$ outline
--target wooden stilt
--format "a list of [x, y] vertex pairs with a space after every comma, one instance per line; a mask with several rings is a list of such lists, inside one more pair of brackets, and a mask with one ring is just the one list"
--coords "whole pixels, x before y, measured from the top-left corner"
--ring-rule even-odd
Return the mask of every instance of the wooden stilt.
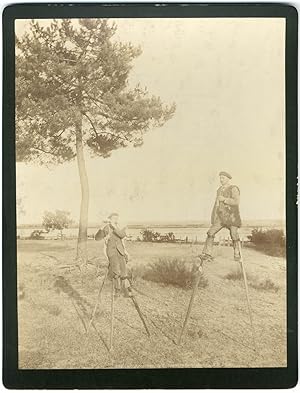
[[200, 279], [203, 273], [202, 266], [203, 262], [201, 259], [201, 263], [198, 269], [197, 275], [195, 279], [193, 288], [186, 315], [183, 326], [180, 333], [178, 341], [178, 346], [181, 342], [181, 340], [186, 328], [187, 324], [192, 308], [192, 307], [196, 293], [196, 291], [197, 291]]
[[255, 332], [253, 322], [252, 312], [250, 304], [249, 295], [247, 278], [244, 266], [242, 253], [241, 250], [241, 245], [239, 241], [238, 243], [239, 250], [240, 256], [240, 265], [243, 277], [244, 284], [246, 295], [248, 310], [251, 327], [253, 341], [254, 345], [254, 349], [257, 350], [256, 342], [255, 337]]

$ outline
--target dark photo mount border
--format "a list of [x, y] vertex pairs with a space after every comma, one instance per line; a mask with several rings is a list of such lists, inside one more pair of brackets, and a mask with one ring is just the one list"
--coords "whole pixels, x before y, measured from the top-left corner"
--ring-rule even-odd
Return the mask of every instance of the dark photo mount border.
[[[260, 388], [286, 388], [295, 386], [298, 378], [297, 351], [297, 179], [297, 56], [298, 15], [296, 9], [290, 5], [277, 3], [234, 3], [187, 4], [113, 3], [87, 4], [71, 3], [39, 3], [35, 4], [17, 4], [6, 7], [3, 14], [3, 238], [3, 383], [8, 388], [92, 388]], [[277, 17], [286, 18], [286, 107], [286, 206], [287, 260], [287, 368], [279, 368], [191, 369], [98, 369], [84, 370], [80, 369], [64, 370], [18, 370], [17, 282], [16, 237], [16, 216], [15, 129], [14, 121], [15, 109], [15, 57], [14, 19], [49, 18], [154, 18], [193, 18], [210, 17], [214, 18], [229, 17]]]

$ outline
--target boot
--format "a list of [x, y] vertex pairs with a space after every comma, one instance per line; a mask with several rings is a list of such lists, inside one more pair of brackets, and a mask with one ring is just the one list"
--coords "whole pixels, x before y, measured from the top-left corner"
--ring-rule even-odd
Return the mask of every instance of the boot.
[[131, 297], [133, 296], [129, 280], [127, 276], [121, 278], [122, 285], [122, 289], [124, 297]]
[[212, 236], [207, 236], [207, 238], [201, 255], [199, 255], [199, 259], [200, 258], [203, 260], [213, 260], [212, 254], [212, 250], [214, 242], [214, 237]]
[[234, 257], [234, 260], [240, 262], [241, 258], [241, 257], [239, 249], [239, 245], [240, 241], [238, 240], [233, 240]]

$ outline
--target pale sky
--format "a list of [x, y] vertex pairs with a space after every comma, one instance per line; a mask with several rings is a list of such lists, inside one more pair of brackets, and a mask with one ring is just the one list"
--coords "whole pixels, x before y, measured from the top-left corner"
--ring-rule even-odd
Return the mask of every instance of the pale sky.
[[[165, 103], [176, 102], [177, 108], [174, 117], [162, 127], [150, 131], [145, 137], [143, 146], [139, 148], [128, 148], [114, 152], [109, 159], [86, 157], [90, 186], [90, 223], [99, 221], [112, 211], [118, 211], [124, 221], [163, 220], [209, 220], [219, 180], [218, 175], [220, 170], [229, 171], [233, 177], [232, 182], [238, 185], [241, 191], [241, 219], [285, 219], [285, 107], [284, 85], [285, 19], [267, 18], [222, 18], [196, 19], [128, 19], [116, 20], [118, 27], [117, 39], [142, 46], [143, 54], [135, 60], [130, 82], [147, 86], [151, 93], [160, 96]], [[23, 198], [26, 214], [19, 217], [19, 223], [40, 223], [44, 211], [58, 209], [69, 210], [76, 221], [79, 217], [80, 187], [76, 161], [49, 169], [31, 164], [17, 164], [17, 193]], [[21, 34], [29, 23], [25, 21], [16, 21], [16, 33]]]

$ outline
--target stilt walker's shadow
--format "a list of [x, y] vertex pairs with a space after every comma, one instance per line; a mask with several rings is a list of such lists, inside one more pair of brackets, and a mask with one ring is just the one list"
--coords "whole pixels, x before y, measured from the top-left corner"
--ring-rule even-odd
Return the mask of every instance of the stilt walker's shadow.
[[[70, 299], [78, 317], [83, 327], [86, 334], [88, 331], [88, 326], [85, 320], [89, 321], [91, 313], [92, 305], [85, 299], [81, 296], [79, 292], [75, 290], [67, 279], [62, 276], [58, 276], [53, 286], [59, 291], [63, 292]], [[109, 350], [108, 346], [106, 342], [98, 330], [96, 326], [92, 320], [91, 324], [96, 332], [101, 341], [107, 350]]]

